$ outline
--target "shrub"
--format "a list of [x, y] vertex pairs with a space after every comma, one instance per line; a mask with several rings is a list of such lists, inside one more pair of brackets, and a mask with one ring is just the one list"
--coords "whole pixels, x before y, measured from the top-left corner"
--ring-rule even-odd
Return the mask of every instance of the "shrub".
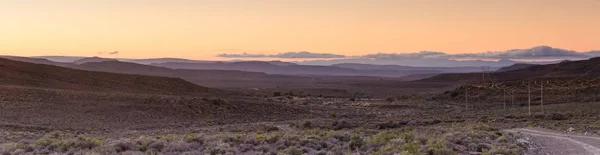
[[454, 91], [450, 93], [450, 96], [453, 97], [453, 98], [458, 96], [460, 94], [458, 92]]
[[392, 129], [401, 127], [400, 123], [394, 123], [393, 121], [389, 121], [385, 123], [381, 123], [377, 125], [378, 129], [382, 130], [383, 129]]
[[63, 140], [65, 141], [60, 141], [55, 145], [62, 151], [69, 151], [73, 149], [75, 144], [75, 143], [69, 140]]
[[473, 127], [474, 130], [485, 131], [498, 131], [498, 129], [485, 124], [481, 124], [479, 125], [475, 125], [477, 126]]
[[350, 149], [355, 150], [357, 150], [363, 147], [364, 144], [363, 139], [356, 135], [354, 135], [353, 137], [352, 135], [349, 145]]
[[277, 97], [282, 96], [281, 92], [274, 92], [273, 95], [273, 97]]
[[302, 125], [303, 128], [305, 129], [309, 129], [313, 127], [312, 122], [308, 121], [305, 121]]
[[334, 138], [338, 140], [343, 142], [347, 142], [351, 140], [351, 135], [350, 135], [347, 133], [335, 133], [331, 136]]
[[290, 147], [289, 147], [286, 149], [281, 151], [281, 153], [292, 155], [301, 155], [305, 152], [304, 151], [294, 146]]
[[86, 137], [82, 135], [81, 135], [77, 137], [76, 146], [78, 148], [87, 149], [91, 149], [96, 147], [99, 146], [102, 140], [97, 138]]
[[279, 134], [280, 133], [276, 134], [271, 134], [266, 137], [265, 141], [268, 143], [273, 144], [277, 142], [283, 135], [284, 134]]
[[551, 115], [551, 119], [554, 120], [567, 120], [568, 118], [569, 117], [561, 113], [552, 113]]
[[385, 101], [386, 100], [387, 102], [391, 102], [390, 103], [395, 101], [395, 98], [391, 97], [386, 97]]
[[148, 144], [148, 149], [150, 149], [150, 150], [159, 152], [163, 150], [165, 146], [164, 142], [162, 141], [156, 141], [158, 142], [154, 142], [149, 145]]
[[389, 131], [382, 131], [384, 132], [380, 132], [377, 134], [372, 136], [367, 140], [370, 142], [374, 144], [380, 145], [384, 145], [386, 144], [392, 140], [400, 137], [398, 133], [397, 132]]
[[134, 144], [131, 142], [124, 140], [120, 140], [122, 141], [117, 141], [114, 145], [115, 151], [119, 153], [122, 152], [128, 151], [132, 149], [133, 147], [134, 149]]
[[420, 154], [419, 149], [420, 149], [420, 145], [418, 141], [411, 141], [413, 142], [409, 142], [402, 145], [402, 149], [407, 152], [414, 155]]
[[508, 142], [508, 139], [503, 135], [499, 137], [498, 138], [497, 140], [501, 142]]
[[332, 126], [334, 130], [349, 129], [353, 128], [353, 125], [347, 122], [347, 121], [341, 120], [343, 121], [335, 121], [332, 125]]
[[184, 136], [184, 141], [188, 143], [194, 143], [202, 145], [204, 144], [204, 140], [205, 141], [203, 136], [195, 134], [196, 133], [191, 133]]

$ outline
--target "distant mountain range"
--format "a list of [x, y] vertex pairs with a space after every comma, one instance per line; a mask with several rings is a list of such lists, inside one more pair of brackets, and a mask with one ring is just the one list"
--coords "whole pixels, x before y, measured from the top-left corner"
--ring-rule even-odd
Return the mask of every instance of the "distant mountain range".
[[[363, 70], [387, 70], [408, 71], [421, 71], [425, 70], [430, 71], [437, 71], [441, 73], [457, 73], [474, 72], [478, 72], [482, 71], [482, 67], [414, 67], [410, 66], [390, 65], [376, 65], [368, 64], [346, 63], [342, 63], [340, 64], [335, 64], [331, 66], [334, 66], [344, 68], [349, 68]], [[492, 70], [496, 70], [498, 68], [496, 67], [492, 67]]]
[[31, 63], [0, 58], [0, 84], [4, 85], [23, 86], [74, 90], [97, 91], [103, 91], [141, 93], [180, 94], [200, 94], [217, 93], [221, 91], [196, 85], [184, 80], [177, 78], [123, 74], [87, 71], [67, 68], [52, 65]]
[[298, 65], [283, 65], [280, 63], [275, 64], [271, 62], [249, 61], [244, 62], [227, 62], [205, 63], [181, 63], [173, 62], [153, 64], [151, 65], [156, 66], [165, 67], [175, 69], [211, 70], [234, 70], [254, 72], [261, 72], [269, 74], [290, 75], [315, 75], [338, 76], [364, 76], [387, 77], [400, 77], [408, 75], [419, 74], [441, 73], [440, 71], [434, 70], [402, 70], [376, 69], [362, 69], [346, 68], [334, 66], [320, 66]]
[[592, 76], [600, 76], [600, 57], [597, 57], [586, 60], [570, 61], [564, 61], [559, 63], [542, 65], [523, 64], [519, 64], [503, 68], [497, 72], [490, 72], [485, 74], [479, 73], [454, 73], [442, 74], [419, 80], [421, 82], [437, 82], [448, 83], [467, 82], [465, 81], [474, 82], [482, 81], [484, 77], [488, 80], [504, 81], [517, 80], [521, 80], [533, 78], [562, 78], [569, 77]]
[[490, 69], [483, 75], [481, 67], [417, 67], [394, 65], [380, 65], [347, 63], [328, 66], [315, 66], [275, 61], [210, 62], [206, 61], [176, 62], [161, 62], [167, 59], [144, 60], [143, 63], [158, 62], [162, 63], [141, 64], [140, 61], [112, 59], [95, 57], [78, 59], [71, 62], [56, 62], [41, 58], [36, 58], [9, 56], [1, 56], [0, 63], [0, 84], [49, 88], [97, 91], [116, 91], [154, 93], [220, 92], [220, 90], [212, 89], [208, 87], [230, 90], [252, 90], [267, 91], [296, 89], [300, 91], [309, 90], [313, 93], [321, 93], [325, 90], [332, 91], [343, 90], [345, 95], [350, 96], [356, 93], [361, 94], [369, 93], [375, 95], [383, 95], [393, 92], [414, 92], [423, 91], [428, 92], [447, 89], [468, 81], [473, 82], [482, 81], [484, 77], [488, 80], [504, 81], [551, 77], [600, 76], [595, 69], [600, 69], [600, 58], [577, 61], [565, 61], [553, 64], [516, 64], [501, 68], [497, 71]]
[[538, 65], [536, 64], [530, 64], [520, 63], [516, 63], [518, 64], [510, 65], [512, 66], [503, 67], [497, 70], [497, 72], [503, 72], [515, 70], [523, 69], [528, 67]]
[[[137, 59], [106, 58], [94, 57], [78, 57], [60, 56], [34, 57], [30, 58], [26, 57], [4, 56], [5, 58], [20, 61], [52, 65], [89, 70], [148, 75], [165, 76], [164, 72], [154, 73], [158, 69], [152, 69], [152, 71], [134, 70], [118, 70], [107, 68], [100, 70], [96, 70], [91, 64], [97, 63], [96, 65], [107, 65], [107, 63], [98, 63], [100, 62], [109, 62], [116, 61], [113, 65], [124, 62], [135, 63], [127, 65], [141, 64], [136, 68], [149, 67], [160, 67], [164, 69], [179, 70], [209, 70], [238, 71], [251, 72], [246, 74], [262, 73], [273, 75], [312, 76], [361, 76], [374, 77], [405, 78], [405, 80], [416, 80], [445, 73], [459, 73], [480, 72], [484, 69], [480, 66], [454, 67], [419, 67], [395, 65], [383, 65], [352, 63], [342, 63], [325, 66], [315, 65], [304, 65], [290, 62], [274, 61], [234, 61], [230, 62], [212, 61], [193, 60], [173, 58]], [[481, 61], [470, 61], [471, 63], [476, 64], [488, 63], [503, 64], [507, 66], [515, 64], [513, 61], [507, 60], [497, 62]], [[489, 67], [486, 71], [494, 71], [502, 67]], [[168, 73], [174, 75], [168, 77], [182, 77], [180, 73]], [[545, 64], [551, 62], [541, 62]]]

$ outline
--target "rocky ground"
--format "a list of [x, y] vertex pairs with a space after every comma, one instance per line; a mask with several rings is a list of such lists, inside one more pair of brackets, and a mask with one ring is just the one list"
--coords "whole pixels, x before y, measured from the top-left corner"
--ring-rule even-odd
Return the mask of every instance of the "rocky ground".
[[[436, 96], [420, 95], [373, 99], [363, 98], [331, 98], [300, 96], [238, 96], [226, 98], [191, 96], [135, 94], [104, 92], [92, 92], [3, 86], [0, 92], [0, 153], [11, 154], [57, 153], [64, 154], [216, 154], [445, 154], [545, 154], [546, 148], [561, 144], [546, 143], [565, 139], [560, 137], [548, 137], [546, 133], [515, 132], [509, 129], [522, 128], [542, 128], [555, 131], [570, 130], [574, 133], [596, 135], [600, 131], [597, 127], [600, 103], [551, 104], [546, 106], [543, 114], [539, 108], [534, 107], [530, 116], [526, 106], [511, 105], [504, 109], [502, 103], [492, 102], [471, 102], [468, 109], [463, 108], [465, 103], [431, 99]], [[570, 138], [585, 143], [588, 139]], [[596, 146], [592, 138], [589, 145]], [[575, 146], [579, 143], [568, 143]], [[549, 152], [553, 154], [562, 152]]]

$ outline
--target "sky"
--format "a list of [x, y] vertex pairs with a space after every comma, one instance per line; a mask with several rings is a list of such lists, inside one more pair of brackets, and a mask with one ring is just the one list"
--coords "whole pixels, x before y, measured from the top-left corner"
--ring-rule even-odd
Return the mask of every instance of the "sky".
[[280, 53], [305, 51], [353, 56], [381, 53], [412, 53], [422, 51], [437, 51], [453, 54], [522, 49], [543, 45], [578, 51], [600, 50], [598, 39], [600, 35], [600, 0], [168, 0], [100, 0], [92, 1], [70, 0], [0, 0], [0, 55], [37, 56], [52, 55], [120, 57], [127, 58], [146, 58], [169, 57], [195, 59], [224, 59], [218, 54], [240, 54], [244, 53], [273, 55]]

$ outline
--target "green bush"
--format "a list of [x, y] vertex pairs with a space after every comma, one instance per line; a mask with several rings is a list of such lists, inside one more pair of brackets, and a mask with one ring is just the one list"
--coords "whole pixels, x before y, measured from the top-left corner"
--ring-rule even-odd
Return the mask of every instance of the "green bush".
[[379, 145], [384, 145], [391, 141], [392, 140], [400, 137], [400, 136], [397, 132], [391, 131], [382, 131], [377, 134], [372, 136], [369, 139], [368, 137], [368, 142]]
[[354, 150], [358, 150], [363, 147], [364, 143], [363, 139], [360, 137], [356, 135], [353, 135], [350, 141], [349, 145], [350, 149]]
[[405, 151], [413, 155], [420, 155], [420, 143], [417, 141], [411, 141], [413, 142], [409, 142], [402, 145], [402, 147], [403, 153]]
[[292, 147], [288, 147], [287, 149], [281, 151], [281, 153], [292, 155], [302, 155], [304, 153], [301, 149], [294, 146], [290, 146]]

